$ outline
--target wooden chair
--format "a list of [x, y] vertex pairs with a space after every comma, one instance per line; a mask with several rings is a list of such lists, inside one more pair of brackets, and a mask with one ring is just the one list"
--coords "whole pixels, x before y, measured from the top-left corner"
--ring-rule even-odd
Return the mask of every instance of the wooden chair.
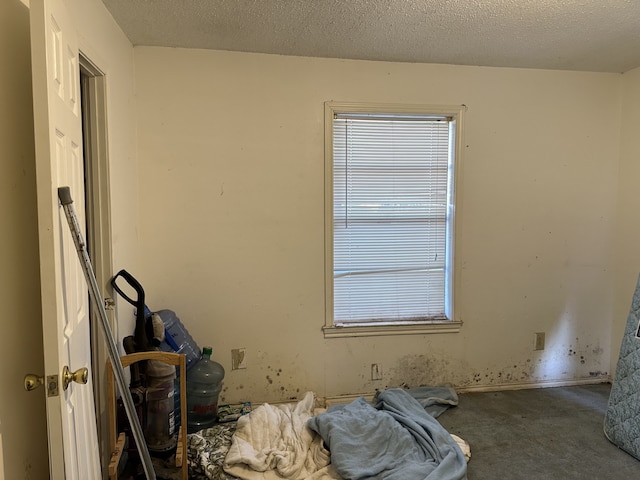
[[[130, 354], [120, 357], [121, 365], [125, 368], [140, 361], [155, 360], [179, 367], [180, 377], [180, 400], [181, 424], [179, 428], [175, 458], [176, 467], [181, 468], [183, 480], [188, 480], [187, 449], [187, 416], [186, 393], [186, 364], [185, 355], [181, 354], [157, 351], [150, 351]], [[106, 369], [107, 375], [107, 381], [109, 425], [109, 439], [111, 455], [108, 471], [110, 480], [118, 480], [118, 466], [124, 449], [125, 439], [125, 432], [117, 434], [116, 393], [115, 380], [111, 364], [108, 360]]]

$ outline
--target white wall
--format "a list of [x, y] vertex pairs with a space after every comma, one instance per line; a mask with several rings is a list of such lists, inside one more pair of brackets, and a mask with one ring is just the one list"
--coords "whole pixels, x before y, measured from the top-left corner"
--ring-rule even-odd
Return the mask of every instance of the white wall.
[[[315, 59], [211, 51], [142, 47], [135, 49], [141, 190], [139, 241], [143, 244], [141, 280], [151, 309], [174, 308], [201, 346], [212, 344], [215, 357], [228, 369], [221, 401], [276, 401], [311, 389], [321, 395], [364, 393], [389, 386], [449, 383], [461, 387], [599, 379], [610, 371], [613, 289], [612, 252], [620, 139], [621, 75]], [[464, 325], [459, 334], [426, 335], [324, 340], [320, 329], [324, 322], [323, 275], [323, 101], [344, 101], [467, 105], [460, 242], [456, 249], [462, 269], [459, 309]], [[230, 349], [246, 347], [249, 368], [230, 372]], [[533, 352], [533, 334], [546, 331], [546, 350]], [[370, 363], [382, 364], [383, 381], [370, 382]]]
[[623, 101], [621, 128], [621, 147], [616, 236], [616, 278], [615, 289], [616, 297], [614, 321], [612, 328], [612, 372], [617, 362], [621, 341], [635, 288], [640, 272], [640, 205], [640, 191], [638, 184], [640, 173], [640, 67], [622, 75], [622, 89]]

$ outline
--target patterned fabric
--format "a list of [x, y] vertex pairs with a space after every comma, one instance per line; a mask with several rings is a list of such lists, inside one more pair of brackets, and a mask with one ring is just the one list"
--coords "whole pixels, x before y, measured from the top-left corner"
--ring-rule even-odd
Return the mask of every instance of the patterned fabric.
[[217, 424], [210, 428], [202, 430], [193, 434], [187, 434], [187, 450], [189, 479], [196, 480], [234, 480], [236, 478], [224, 472], [223, 467], [223, 463], [231, 444], [231, 440], [236, 428], [236, 422]]
[[615, 376], [610, 395], [607, 411], [605, 416], [604, 429], [605, 434], [610, 441], [634, 457], [640, 459], [640, 340], [637, 336], [640, 323], [640, 276], [634, 294], [623, 338]]

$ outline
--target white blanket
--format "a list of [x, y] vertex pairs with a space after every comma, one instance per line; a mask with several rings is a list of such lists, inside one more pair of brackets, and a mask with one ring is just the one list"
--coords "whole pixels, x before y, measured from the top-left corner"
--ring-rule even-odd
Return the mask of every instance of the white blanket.
[[238, 420], [237, 429], [233, 437], [231, 446], [224, 462], [224, 471], [241, 479], [250, 480], [282, 480], [283, 478], [291, 480], [342, 480], [330, 463], [330, 454], [323, 446], [322, 438], [307, 427], [307, 420], [314, 416], [315, 398], [313, 392], [307, 392], [302, 400], [295, 404], [272, 405], [263, 404]]

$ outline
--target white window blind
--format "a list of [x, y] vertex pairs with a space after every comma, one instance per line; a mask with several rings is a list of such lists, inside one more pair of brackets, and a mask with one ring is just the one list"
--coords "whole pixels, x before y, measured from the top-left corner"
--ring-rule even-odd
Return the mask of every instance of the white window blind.
[[404, 323], [447, 320], [448, 252], [450, 229], [448, 223], [448, 214], [451, 201], [452, 141], [451, 119], [445, 116], [377, 114], [336, 114], [333, 120], [333, 285], [334, 326], [385, 322]]

